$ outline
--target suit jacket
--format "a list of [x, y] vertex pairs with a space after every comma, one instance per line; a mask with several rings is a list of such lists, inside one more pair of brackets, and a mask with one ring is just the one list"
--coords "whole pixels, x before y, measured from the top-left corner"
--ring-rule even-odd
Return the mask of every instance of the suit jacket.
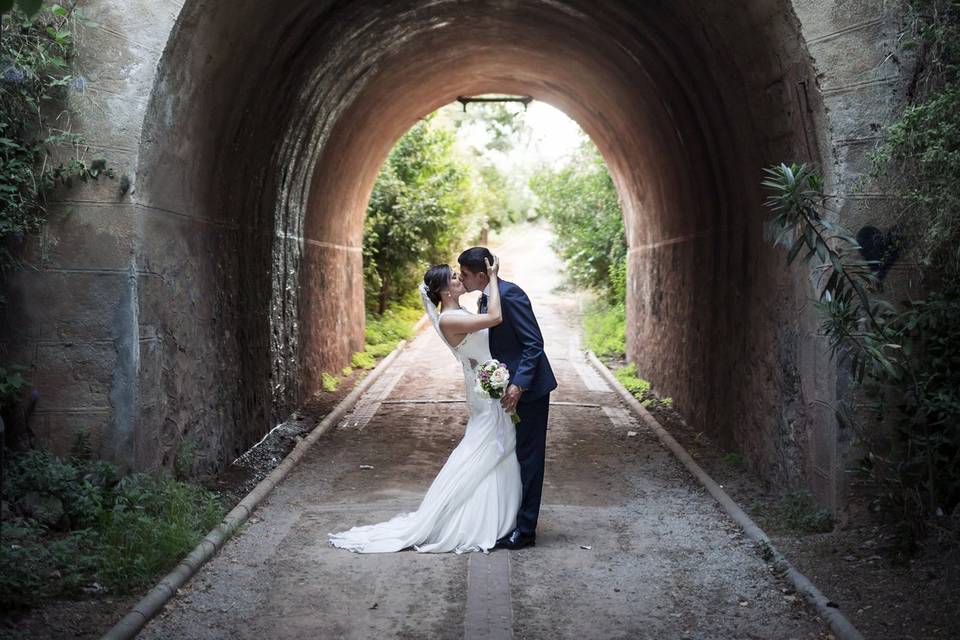
[[543, 347], [543, 338], [529, 299], [523, 290], [515, 284], [499, 279], [499, 288], [501, 300], [502, 320], [501, 325], [489, 328], [489, 345], [492, 356], [506, 365], [511, 375], [511, 382], [526, 389], [521, 396], [521, 402], [539, 399], [557, 387], [557, 383]]

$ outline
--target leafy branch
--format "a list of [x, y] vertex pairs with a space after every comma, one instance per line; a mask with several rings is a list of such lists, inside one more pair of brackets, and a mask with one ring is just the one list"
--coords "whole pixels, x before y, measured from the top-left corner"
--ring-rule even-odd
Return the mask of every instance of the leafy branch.
[[879, 429], [865, 430], [846, 413], [837, 411], [838, 419], [858, 429], [866, 454], [859, 470], [870, 476], [878, 488], [878, 502], [908, 530], [905, 539], [915, 540], [929, 516], [955, 508], [960, 501], [960, 322], [960, 292], [955, 287], [904, 303], [899, 310], [880, 296], [880, 283], [874, 272], [880, 264], [860, 258], [860, 245], [847, 229], [830, 220], [822, 178], [811, 166], [782, 164], [765, 170], [764, 186], [772, 192], [766, 203], [781, 231], [774, 243], [789, 239], [788, 266], [802, 254], [815, 279], [822, 322], [820, 328], [829, 341], [832, 357], [842, 364], [849, 358], [851, 374], [871, 401], [860, 406], [875, 416]]
[[898, 356], [898, 346], [892, 342], [888, 325], [893, 309], [883, 300], [872, 300], [868, 292], [879, 289], [879, 282], [873, 270], [880, 264], [859, 258], [860, 245], [848, 230], [826, 218], [827, 208], [822, 178], [810, 165], [780, 165], [765, 169], [766, 179], [761, 183], [772, 192], [765, 203], [773, 211], [773, 221], [781, 230], [774, 243], [778, 244], [792, 237], [786, 264], [791, 265], [803, 251], [807, 251], [801, 261], [809, 266], [815, 256], [821, 263], [812, 268], [818, 290], [818, 307], [826, 317], [822, 328], [830, 340], [831, 354], [848, 353], [853, 361], [852, 369], [858, 381], [862, 381], [870, 364], [874, 367], [873, 376], [881, 372], [897, 380], [907, 374], [904, 363]]

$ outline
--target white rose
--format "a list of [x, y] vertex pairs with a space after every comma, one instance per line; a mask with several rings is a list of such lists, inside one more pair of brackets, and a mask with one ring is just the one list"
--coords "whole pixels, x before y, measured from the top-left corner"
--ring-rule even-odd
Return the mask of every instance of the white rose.
[[493, 372], [490, 379], [491, 384], [496, 388], [503, 388], [509, 383], [509, 372], [505, 369], [501, 368]]

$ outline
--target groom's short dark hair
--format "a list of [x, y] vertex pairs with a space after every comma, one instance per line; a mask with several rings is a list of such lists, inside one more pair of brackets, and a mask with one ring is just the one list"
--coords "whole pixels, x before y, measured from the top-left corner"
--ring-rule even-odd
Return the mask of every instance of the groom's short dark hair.
[[491, 252], [485, 247], [471, 247], [461, 253], [458, 259], [458, 263], [463, 267], [467, 267], [472, 273], [486, 273], [486, 262], [493, 263], [493, 257]]

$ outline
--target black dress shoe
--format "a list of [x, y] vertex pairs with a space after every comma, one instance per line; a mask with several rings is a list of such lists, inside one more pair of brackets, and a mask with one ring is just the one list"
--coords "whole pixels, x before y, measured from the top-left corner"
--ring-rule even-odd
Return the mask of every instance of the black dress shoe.
[[497, 548], [505, 548], [511, 550], [518, 550], [530, 546], [535, 546], [535, 534], [523, 534], [519, 529], [515, 529], [507, 536], [497, 543]]

